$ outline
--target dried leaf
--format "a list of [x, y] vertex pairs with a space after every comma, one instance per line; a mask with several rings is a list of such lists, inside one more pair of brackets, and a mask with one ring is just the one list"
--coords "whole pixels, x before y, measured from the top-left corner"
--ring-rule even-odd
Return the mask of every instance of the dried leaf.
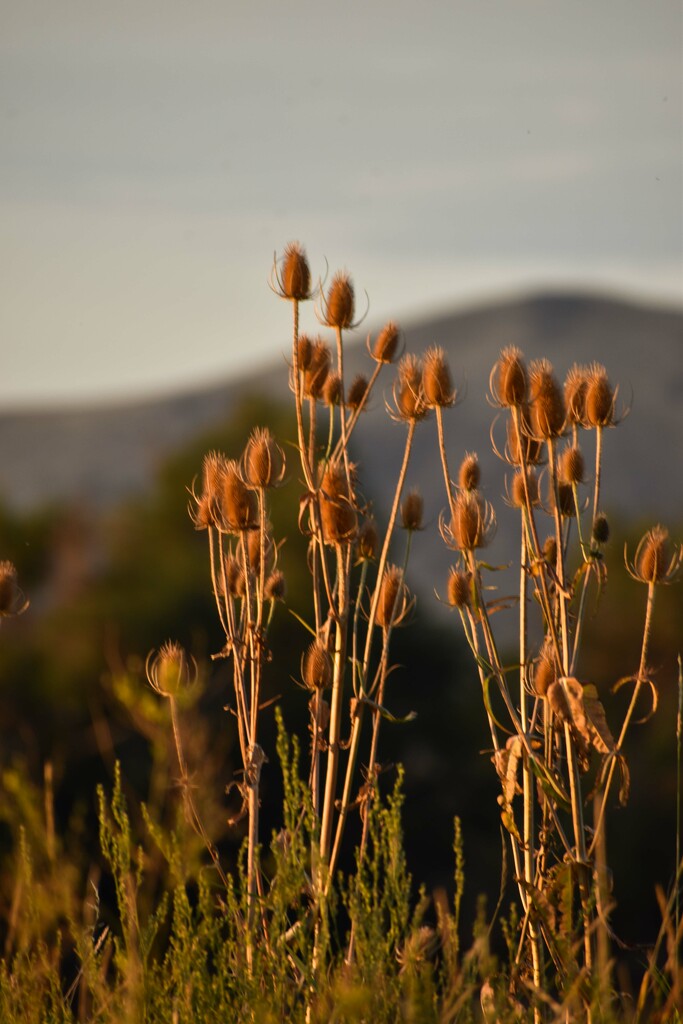
[[596, 688], [592, 684], [588, 684], [583, 689], [583, 703], [594, 748], [604, 755], [615, 749], [615, 741], [607, 723], [604, 708], [598, 697]]

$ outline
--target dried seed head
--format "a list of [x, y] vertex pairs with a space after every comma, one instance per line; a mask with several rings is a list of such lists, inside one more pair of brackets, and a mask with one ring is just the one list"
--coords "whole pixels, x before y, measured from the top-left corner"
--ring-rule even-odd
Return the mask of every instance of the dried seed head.
[[609, 539], [610, 532], [608, 518], [604, 513], [599, 512], [593, 521], [592, 530], [592, 538], [596, 544], [605, 544]]
[[345, 272], [337, 272], [333, 278], [324, 305], [322, 320], [327, 326], [342, 329], [347, 329], [353, 325], [355, 306], [355, 298], [354, 289], [349, 275]]
[[[515, 474], [512, 482], [511, 495], [511, 503], [514, 507], [523, 508], [526, 504], [526, 495], [523, 472], [520, 468]], [[529, 496], [529, 500], [532, 506], [536, 506], [539, 502], [539, 488], [537, 475], [533, 469], [527, 470], [527, 487]]]
[[614, 412], [615, 396], [608, 379], [604, 366], [594, 363], [589, 367], [585, 401], [585, 417], [586, 425], [590, 427], [604, 427], [611, 426], [614, 421]]
[[282, 267], [279, 277], [280, 290], [283, 297], [294, 300], [307, 300], [310, 296], [311, 275], [308, 261], [303, 247], [296, 241], [285, 245]]
[[557, 485], [557, 503], [561, 516], [566, 517], [573, 517], [576, 513], [576, 509], [574, 499], [574, 493], [571, 484], [559, 481]]
[[324, 341], [318, 339], [313, 343], [308, 366], [304, 372], [303, 392], [304, 396], [319, 400], [322, 394], [326, 378], [329, 372], [331, 357], [330, 349]]
[[511, 346], [504, 349], [494, 367], [491, 377], [491, 390], [495, 401], [504, 407], [521, 406], [525, 404], [527, 396], [527, 376], [522, 353], [518, 348]]
[[11, 561], [0, 561], [0, 617], [10, 617], [18, 615], [25, 611], [29, 604], [18, 584], [18, 576], [16, 568]]
[[223, 467], [219, 499], [220, 505], [220, 516], [223, 528], [228, 532], [237, 533], [255, 527], [258, 519], [256, 494], [246, 486], [241, 476], [237, 462], [233, 460], [225, 460]]
[[[247, 531], [247, 545], [248, 559], [251, 572], [255, 574], [260, 573], [261, 546], [261, 533], [260, 529]], [[275, 548], [272, 537], [272, 529], [269, 522], [266, 527], [265, 538], [265, 543], [263, 547], [264, 567], [265, 575], [269, 574], [274, 565], [275, 557]]]
[[271, 601], [280, 600], [284, 600], [286, 592], [285, 578], [282, 571], [276, 570], [269, 575], [265, 583], [264, 592], [264, 598]]
[[307, 335], [303, 334], [299, 336], [297, 343], [297, 361], [299, 370], [302, 372], [306, 371], [310, 366], [313, 349], [313, 343]]
[[547, 360], [544, 359], [532, 362], [530, 369], [530, 391], [531, 399], [530, 410], [532, 431], [535, 437], [545, 440], [560, 436], [564, 428], [565, 418], [564, 406], [562, 394], [553, 373], [551, 364]]
[[359, 560], [373, 561], [376, 558], [378, 549], [378, 538], [376, 526], [373, 520], [367, 519], [363, 523], [359, 531], [358, 538], [358, 556]]
[[419, 359], [411, 353], [402, 358], [398, 366], [398, 379], [394, 386], [394, 396], [398, 417], [410, 421], [417, 421], [423, 419], [428, 413], [422, 385], [422, 365]]
[[555, 537], [549, 535], [545, 540], [542, 549], [542, 555], [545, 562], [549, 565], [554, 566], [557, 561], [557, 545]]
[[403, 570], [393, 565], [388, 565], [385, 570], [381, 586], [376, 616], [376, 623], [383, 628], [399, 625], [405, 618], [410, 606], [408, 591], [403, 579]]
[[533, 688], [538, 696], [545, 697], [549, 687], [556, 679], [556, 672], [554, 660], [550, 649], [544, 647], [536, 663], [533, 681]]
[[567, 420], [571, 425], [581, 425], [585, 423], [585, 408], [588, 379], [588, 371], [586, 367], [575, 363], [568, 372], [564, 386], [564, 398]]
[[196, 503], [190, 503], [189, 510], [191, 518], [196, 530], [201, 530], [218, 525], [216, 515], [216, 502], [212, 500], [208, 494], [204, 494], [194, 501]]
[[341, 376], [336, 372], [331, 372], [327, 376], [323, 390], [323, 403], [329, 407], [333, 407], [339, 405], [341, 400]]
[[406, 496], [401, 506], [401, 516], [403, 528], [412, 531], [421, 530], [424, 510], [424, 501], [418, 489], [412, 489]]
[[285, 472], [285, 459], [283, 450], [278, 446], [269, 430], [265, 428], [257, 428], [253, 432], [246, 446], [243, 461], [245, 481], [252, 487], [271, 487], [281, 483]]
[[375, 344], [370, 351], [371, 356], [375, 361], [383, 363], [391, 363], [395, 357], [400, 343], [400, 332], [399, 328], [395, 322], [389, 321], [380, 332], [376, 339]]
[[582, 453], [578, 446], [573, 446], [565, 449], [561, 454], [559, 466], [559, 477], [562, 482], [569, 485], [582, 483], [584, 479], [584, 461]]
[[234, 598], [241, 598], [245, 596], [246, 590], [246, 583], [243, 568], [239, 560], [233, 554], [228, 554], [225, 559], [225, 582], [227, 587], [228, 595]]
[[460, 608], [469, 606], [471, 597], [471, 574], [452, 567], [450, 571], [448, 582], [448, 601], [451, 606]]
[[668, 530], [658, 524], [646, 533], [640, 542], [635, 554], [633, 575], [642, 582], [653, 583], [671, 582], [679, 568], [681, 564], [682, 553], [680, 545], [672, 550], [669, 540]]
[[368, 386], [368, 379], [363, 375], [359, 374], [353, 380], [348, 390], [346, 401], [346, 405], [354, 411], [360, 407], [365, 397]]
[[522, 441], [520, 445], [517, 427], [514, 417], [510, 416], [507, 423], [507, 435], [506, 458], [511, 464], [520, 466], [523, 460], [529, 465], [534, 465], [540, 460], [542, 452], [541, 443], [532, 436], [528, 408], [522, 407], [520, 418]]
[[468, 491], [475, 491], [479, 485], [481, 474], [477, 453], [466, 453], [464, 458], [460, 466], [458, 478], [459, 487], [463, 490]]
[[147, 677], [150, 684], [160, 695], [167, 697], [175, 697], [181, 689], [193, 682], [196, 676], [196, 667], [193, 661], [189, 663], [184, 650], [178, 643], [168, 641], [156, 652], [151, 652], [147, 659], [146, 668]]
[[435, 346], [428, 349], [424, 356], [423, 387], [426, 403], [430, 407], [438, 406], [445, 407], [452, 405], [456, 397], [456, 392], [452, 384], [450, 372], [443, 348]]
[[302, 674], [304, 682], [307, 688], [313, 690], [321, 690], [327, 688], [330, 684], [332, 676], [332, 664], [330, 656], [324, 646], [319, 640], [315, 640], [308, 648], [304, 656], [304, 660]]
[[459, 491], [455, 499], [449, 533], [453, 542], [458, 549], [464, 551], [470, 551], [485, 546], [492, 532], [495, 521], [492, 508], [484, 503], [477, 491]]
[[320, 511], [324, 543], [331, 544], [345, 543], [352, 540], [357, 530], [357, 519], [352, 492], [343, 465], [340, 461], [328, 462], [324, 469], [320, 489]]

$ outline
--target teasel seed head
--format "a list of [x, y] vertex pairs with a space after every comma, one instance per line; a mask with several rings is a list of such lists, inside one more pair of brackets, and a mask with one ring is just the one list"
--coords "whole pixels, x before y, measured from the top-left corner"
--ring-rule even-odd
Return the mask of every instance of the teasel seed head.
[[412, 531], [421, 530], [422, 526], [424, 509], [424, 501], [418, 489], [414, 488], [408, 492], [401, 506], [401, 513], [402, 527], [407, 530]]
[[431, 407], [447, 407], [453, 404], [456, 398], [456, 392], [453, 387], [449, 368], [443, 348], [435, 346], [428, 349], [424, 356], [422, 381], [426, 404]]
[[442, 528], [442, 534], [447, 542], [452, 542], [460, 551], [471, 551], [486, 545], [492, 534], [495, 524], [495, 518], [492, 507], [484, 502], [480, 494], [475, 491], [459, 491], [456, 496], [450, 526], [445, 532]]
[[302, 334], [298, 337], [297, 346], [297, 360], [299, 371], [303, 372], [307, 370], [311, 363], [313, 348], [313, 343], [308, 335]]
[[157, 652], [151, 651], [147, 658], [146, 665], [146, 672], [149, 683], [156, 692], [165, 697], [174, 697], [183, 689], [195, 681], [197, 673], [196, 664], [193, 659], [189, 660], [183, 648], [177, 642], [167, 641]]
[[[526, 504], [526, 495], [523, 471], [519, 468], [513, 478], [510, 499], [510, 503], [517, 508], [523, 508]], [[530, 502], [532, 507], [539, 504], [539, 491], [538, 478], [534, 470], [530, 468], [527, 471], [527, 486]]]
[[257, 524], [258, 518], [257, 502], [255, 493], [247, 487], [240, 473], [239, 466], [235, 460], [225, 460], [221, 476], [220, 497], [220, 515], [222, 528], [228, 532], [235, 533], [254, 528]]
[[285, 472], [285, 458], [284, 453], [267, 428], [257, 428], [253, 432], [247, 443], [243, 459], [244, 475], [246, 483], [255, 488], [263, 488], [276, 486], [282, 482]]
[[328, 373], [323, 390], [323, 401], [325, 405], [331, 408], [340, 404], [342, 388], [341, 377], [336, 371]]
[[672, 582], [676, 576], [683, 560], [683, 549], [680, 544], [674, 546], [670, 545], [668, 529], [658, 524], [645, 534], [637, 547], [632, 566], [627, 562], [627, 569], [634, 578], [642, 582], [655, 584]]
[[322, 690], [329, 687], [332, 677], [332, 662], [329, 654], [320, 640], [315, 640], [310, 645], [304, 655], [302, 671], [303, 680], [307, 688], [311, 690]]
[[291, 300], [305, 300], [310, 297], [311, 279], [309, 264], [303, 247], [297, 242], [292, 242], [285, 246], [281, 269], [278, 275], [281, 296]]
[[586, 395], [588, 380], [588, 368], [576, 363], [568, 371], [564, 385], [564, 400], [567, 420], [570, 425], [585, 425]]
[[[260, 529], [255, 529], [247, 532], [247, 546], [249, 565], [252, 573], [257, 574], [260, 572], [261, 545], [261, 533]], [[264, 571], [267, 576], [274, 567], [276, 551], [272, 536], [272, 527], [269, 522], [266, 526], [265, 537], [265, 542], [263, 546], [264, 558]]]
[[500, 357], [494, 366], [490, 379], [490, 388], [493, 399], [497, 404], [504, 407], [523, 406], [527, 399], [527, 375], [522, 352], [514, 346], [509, 346], [501, 351]]
[[379, 545], [377, 530], [375, 522], [371, 519], [366, 519], [361, 526], [359, 531], [357, 540], [358, 558], [359, 561], [373, 561], [376, 559]]
[[394, 385], [393, 391], [395, 404], [398, 417], [407, 421], [419, 421], [427, 415], [428, 410], [425, 400], [422, 382], [423, 375], [421, 362], [414, 354], [408, 354], [401, 359], [398, 366], [398, 378]]
[[0, 564], [0, 617], [13, 617], [21, 614], [28, 608], [29, 603], [18, 584], [18, 575], [16, 567], [11, 561], [3, 560]]
[[551, 649], [544, 645], [536, 662], [533, 680], [533, 688], [536, 694], [541, 697], [545, 697], [549, 687], [556, 679], [556, 669]]
[[571, 484], [562, 481], [558, 481], [557, 488], [557, 502], [560, 515], [566, 518], [574, 517], [576, 513], [576, 509], [573, 490]]
[[597, 545], [602, 545], [608, 542], [610, 534], [609, 523], [607, 516], [603, 512], [599, 512], [594, 519], [592, 527], [592, 538]]
[[558, 437], [562, 434], [565, 423], [565, 414], [562, 394], [553, 373], [551, 364], [544, 358], [531, 363], [529, 376], [531, 401], [530, 410], [532, 431], [535, 437], [545, 440]]
[[560, 457], [559, 466], [559, 477], [561, 482], [569, 485], [583, 483], [584, 479], [584, 461], [581, 449], [577, 446], [571, 446], [564, 449]]
[[225, 582], [227, 587], [228, 595], [233, 598], [243, 598], [246, 593], [246, 582], [243, 567], [239, 560], [232, 553], [225, 556]]
[[542, 555], [545, 562], [551, 566], [555, 566], [557, 559], [557, 544], [554, 536], [548, 536], [545, 540], [542, 547]]
[[196, 530], [203, 530], [212, 527], [218, 526], [216, 514], [217, 506], [215, 500], [211, 498], [208, 494], [204, 493], [189, 505], [189, 513]]
[[452, 567], [449, 574], [448, 585], [448, 601], [451, 606], [459, 608], [469, 607], [471, 599], [471, 574]]
[[360, 407], [365, 397], [368, 386], [368, 380], [364, 375], [358, 374], [353, 380], [349, 388], [346, 398], [346, 405], [354, 411]]
[[264, 596], [265, 600], [275, 601], [276, 600], [283, 601], [286, 594], [286, 585], [284, 573], [279, 570], [275, 570], [270, 574], [266, 580], [264, 590]]
[[326, 544], [334, 544], [350, 542], [357, 532], [357, 517], [354, 505], [354, 499], [342, 461], [331, 461], [325, 465], [320, 488], [320, 509], [323, 538]]
[[476, 453], [466, 453], [459, 469], [458, 479], [459, 487], [465, 491], [476, 491], [480, 483], [481, 473], [478, 457]]
[[520, 411], [521, 439], [521, 446], [519, 440], [517, 426], [514, 418], [510, 414], [507, 424], [507, 434], [506, 457], [511, 464], [518, 466], [522, 465], [523, 457], [528, 466], [539, 463], [542, 453], [542, 447], [540, 441], [532, 436], [528, 407], [522, 406]]
[[380, 332], [377, 337], [374, 346], [370, 347], [368, 338], [368, 349], [372, 357], [376, 362], [385, 363], [389, 363], [393, 362], [398, 350], [400, 343], [400, 331], [398, 326], [394, 321], [389, 321]]
[[588, 374], [585, 401], [585, 422], [588, 427], [608, 427], [614, 424], [615, 395], [609, 381], [605, 367], [594, 362], [588, 369]]
[[400, 625], [405, 619], [412, 605], [407, 587], [404, 581], [402, 570], [394, 565], [387, 565], [382, 580], [376, 616], [376, 623], [383, 628]]
[[321, 319], [326, 326], [342, 329], [347, 329], [353, 326], [355, 307], [355, 293], [350, 277], [347, 272], [337, 272], [333, 277], [327, 296], [323, 304]]
[[330, 349], [323, 340], [317, 339], [312, 345], [309, 363], [304, 373], [303, 390], [304, 397], [308, 397], [317, 400], [321, 398], [325, 382], [330, 369], [331, 357]]

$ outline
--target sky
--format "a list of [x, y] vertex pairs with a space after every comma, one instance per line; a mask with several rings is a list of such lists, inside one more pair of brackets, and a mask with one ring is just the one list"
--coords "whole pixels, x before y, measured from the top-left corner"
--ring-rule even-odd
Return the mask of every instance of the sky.
[[[134, 398], [213, 382], [272, 361], [286, 349], [292, 313], [267, 287], [273, 254], [294, 238], [305, 244], [315, 277], [342, 267], [351, 273], [370, 327], [393, 317], [407, 323], [429, 314], [541, 288], [586, 288], [639, 300], [683, 306], [682, 10], [678, 0], [379, 0], [276, 0], [116, 0], [0, 0], [0, 408], [43, 407]], [[305, 310], [302, 326], [315, 329], [313, 311]]]

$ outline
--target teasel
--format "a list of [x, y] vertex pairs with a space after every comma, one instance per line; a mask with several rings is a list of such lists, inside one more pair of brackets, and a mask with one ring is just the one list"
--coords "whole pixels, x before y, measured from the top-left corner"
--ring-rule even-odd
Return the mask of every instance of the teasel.
[[502, 407], [515, 407], [520, 408], [526, 405], [528, 388], [527, 373], [521, 350], [514, 346], [509, 346], [501, 351], [500, 355], [491, 372], [489, 380], [489, 388], [493, 402]]
[[310, 337], [301, 333], [298, 337], [296, 347], [298, 367], [300, 372], [306, 371], [310, 367], [313, 350], [313, 343]]
[[535, 663], [533, 679], [533, 689], [536, 695], [545, 698], [549, 687], [557, 678], [556, 664], [551, 648], [548, 644], [544, 644]]
[[256, 494], [247, 487], [241, 475], [238, 464], [235, 460], [226, 460], [221, 471], [218, 501], [219, 503], [221, 528], [230, 533], [239, 533], [258, 527], [258, 512]]
[[398, 365], [398, 376], [393, 388], [393, 392], [395, 411], [395, 418], [411, 422], [416, 422], [425, 418], [429, 411], [425, 401], [423, 386], [423, 373], [421, 361], [413, 354], [408, 354], [402, 358]]
[[333, 276], [327, 295], [322, 298], [320, 308], [316, 311], [319, 319], [326, 326], [342, 330], [348, 330], [358, 325], [354, 323], [355, 307], [355, 291], [349, 274], [343, 270]]
[[447, 545], [466, 553], [485, 546], [489, 541], [495, 529], [495, 514], [491, 505], [476, 491], [461, 491], [455, 495], [452, 515], [448, 524], [442, 519], [440, 526], [442, 537]]
[[616, 393], [611, 387], [605, 367], [597, 363], [593, 363], [587, 368], [585, 398], [585, 426], [589, 428], [608, 427], [615, 425], [615, 409]]
[[674, 581], [683, 561], [683, 549], [681, 545], [671, 545], [667, 528], [658, 524], [644, 535], [638, 545], [632, 562], [629, 562], [625, 551], [626, 568], [633, 579], [649, 584], [667, 584]]
[[324, 644], [319, 640], [315, 640], [308, 647], [303, 657], [301, 672], [305, 686], [310, 690], [321, 690], [329, 688], [332, 680], [332, 660]]
[[157, 651], [151, 651], [147, 658], [145, 668], [148, 681], [154, 690], [162, 696], [175, 698], [183, 689], [195, 682], [197, 675], [197, 666], [193, 659], [189, 659], [181, 645], [169, 640]]
[[370, 345], [370, 337], [369, 335], [366, 343], [369, 353], [374, 360], [379, 363], [389, 363], [393, 362], [399, 350], [401, 339], [400, 329], [394, 321], [389, 321], [382, 329], [379, 333], [375, 341], [374, 345]]
[[[237, 598], [243, 598], [246, 593], [246, 582], [244, 568], [238, 559], [231, 553], [227, 553], [224, 559], [224, 573], [222, 578], [224, 582], [220, 589], [221, 589], [226, 597]], [[255, 530], [253, 535], [257, 535]]]
[[471, 605], [472, 582], [472, 576], [470, 572], [465, 572], [460, 570], [455, 567], [451, 567], [448, 580], [448, 602], [452, 607], [461, 608], [467, 608]]
[[376, 524], [373, 519], [365, 519], [362, 524], [359, 530], [357, 540], [357, 555], [358, 561], [373, 561], [377, 559], [379, 541]]
[[305, 301], [311, 297], [311, 276], [308, 260], [304, 249], [299, 242], [295, 241], [285, 245], [283, 256], [279, 262], [276, 255], [274, 259], [270, 282], [272, 288], [281, 298], [297, 301]]
[[565, 424], [565, 413], [562, 393], [554, 376], [551, 364], [545, 359], [532, 361], [529, 369], [530, 417], [533, 436], [546, 441], [559, 437], [563, 432]]
[[459, 488], [464, 491], [476, 491], [479, 485], [481, 477], [481, 471], [477, 454], [475, 453], [466, 453], [459, 468], [458, 481]]
[[317, 339], [312, 344], [309, 361], [303, 375], [303, 386], [302, 390], [303, 396], [318, 401], [322, 396], [325, 382], [330, 371], [331, 353], [328, 345], [321, 339]]
[[560, 481], [571, 486], [579, 484], [584, 482], [584, 475], [585, 469], [583, 455], [579, 446], [569, 446], [562, 451], [559, 460], [559, 477]]
[[592, 526], [592, 540], [597, 545], [603, 545], [607, 543], [610, 535], [609, 520], [604, 512], [599, 512], [594, 518]]
[[520, 468], [514, 474], [507, 498], [508, 503], [513, 507], [522, 509], [526, 507], [528, 493], [529, 504], [533, 507], [537, 506], [540, 502], [538, 476], [533, 468], [529, 468], [526, 472], [526, 485], [525, 487], [524, 471]]
[[382, 580], [375, 621], [381, 628], [386, 629], [398, 626], [404, 623], [413, 606], [414, 602], [405, 583], [403, 570], [395, 565], [387, 565]]
[[320, 485], [319, 498], [323, 540], [327, 544], [342, 544], [350, 542], [355, 536], [357, 529], [357, 517], [353, 495], [344, 465], [338, 461], [331, 461], [324, 466]]
[[29, 606], [29, 601], [25, 596], [18, 583], [18, 574], [15, 566], [10, 560], [2, 560], [0, 564], [0, 617], [6, 618], [21, 615]]
[[532, 435], [528, 405], [523, 405], [515, 409], [516, 414], [509, 417], [507, 423], [507, 439], [504, 457], [506, 461], [515, 466], [528, 465], [535, 465], [540, 462], [542, 455], [542, 446], [540, 441]]
[[564, 400], [567, 422], [573, 427], [584, 426], [586, 422], [586, 395], [588, 383], [588, 368], [575, 362], [568, 372], [564, 384]]
[[269, 488], [277, 486], [283, 481], [285, 473], [285, 456], [281, 447], [277, 444], [270, 431], [266, 428], [256, 428], [250, 437], [244, 452], [242, 463], [244, 480], [252, 488]]
[[400, 510], [402, 528], [409, 531], [418, 531], [423, 528], [424, 502], [421, 494], [417, 488], [413, 488], [407, 493]]
[[248, 563], [252, 572], [257, 576], [260, 571], [261, 559], [263, 555], [264, 575], [268, 575], [275, 566], [277, 552], [274, 543], [272, 533], [272, 525], [266, 521], [263, 532], [259, 529], [247, 531], [247, 541]]
[[322, 398], [325, 405], [330, 408], [341, 405], [342, 383], [340, 375], [336, 372], [330, 372], [327, 376], [323, 390]]
[[443, 348], [434, 346], [427, 350], [423, 358], [423, 365], [422, 382], [425, 402], [428, 407], [449, 407], [456, 401], [457, 393], [452, 383], [450, 371]]
[[284, 601], [286, 594], [286, 580], [284, 574], [281, 570], [273, 570], [266, 579], [264, 590], [264, 599], [270, 601]]
[[355, 412], [361, 409], [365, 402], [368, 389], [368, 380], [363, 374], [357, 374], [349, 387], [346, 402], [348, 408]]
[[222, 483], [222, 476], [226, 460], [224, 455], [215, 451], [211, 451], [204, 456], [202, 467], [202, 491], [198, 496], [194, 489], [196, 479], [189, 491], [193, 500], [187, 508], [196, 530], [202, 530], [211, 527], [220, 528], [220, 498]]

